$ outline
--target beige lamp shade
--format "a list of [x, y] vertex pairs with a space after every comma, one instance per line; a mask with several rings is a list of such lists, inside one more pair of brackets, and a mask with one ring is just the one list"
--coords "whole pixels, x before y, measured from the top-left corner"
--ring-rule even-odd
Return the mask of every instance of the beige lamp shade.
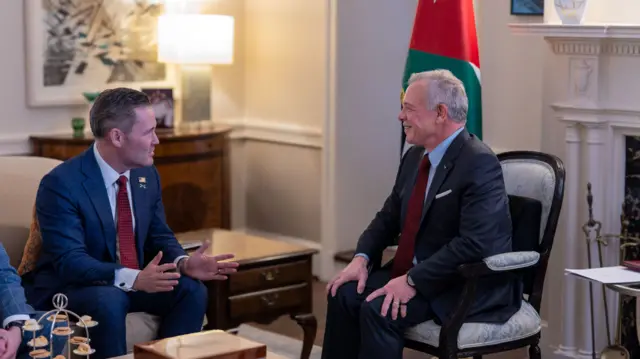
[[224, 15], [194, 14], [166, 14], [160, 16], [158, 20], [158, 61], [167, 63], [188, 64], [233, 64], [234, 27], [234, 17]]

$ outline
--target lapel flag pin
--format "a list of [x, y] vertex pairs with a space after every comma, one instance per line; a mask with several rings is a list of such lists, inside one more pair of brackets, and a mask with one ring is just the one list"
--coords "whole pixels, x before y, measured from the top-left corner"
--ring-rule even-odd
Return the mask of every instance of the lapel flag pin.
[[146, 177], [139, 177], [139, 183], [144, 184], [146, 183]]

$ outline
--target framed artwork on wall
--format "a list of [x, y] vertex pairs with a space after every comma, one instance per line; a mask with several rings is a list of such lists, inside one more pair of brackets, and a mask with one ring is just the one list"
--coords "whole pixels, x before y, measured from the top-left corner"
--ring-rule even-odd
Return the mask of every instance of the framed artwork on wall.
[[542, 16], [544, 13], [544, 0], [511, 0], [511, 15], [535, 15]]
[[27, 104], [32, 107], [74, 105], [87, 104], [82, 94], [121, 86], [139, 89], [143, 87], [174, 87], [177, 77], [174, 67], [157, 61], [157, 36], [156, 31], [157, 17], [165, 11], [162, 2], [152, 0], [24, 0], [27, 89]]

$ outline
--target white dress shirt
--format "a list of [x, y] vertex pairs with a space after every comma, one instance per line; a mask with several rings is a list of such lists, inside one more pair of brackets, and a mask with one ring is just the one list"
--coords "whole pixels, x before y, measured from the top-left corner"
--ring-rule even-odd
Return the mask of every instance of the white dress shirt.
[[[121, 174], [114, 170], [102, 157], [99, 152], [95, 143], [93, 147], [95, 157], [99, 166], [105, 184], [115, 226], [117, 227], [116, 205], [117, 199], [117, 194], [119, 189], [118, 180], [121, 175], [127, 177], [127, 192], [132, 215], [133, 226], [134, 234], [136, 225], [132, 199], [132, 195], [130, 181], [130, 171], [128, 170]], [[133, 285], [140, 271], [140, 270], [128, 268], [122, 268], [115, 271], [115, 277], [113, 285], [125, 291], [133, 291]], [[116, 256], [119, 263], [120, 260], [119, 241], [116, 233]], [[180, 260], [189, 256], [180, 256], [173, 261], [177, 265]]]

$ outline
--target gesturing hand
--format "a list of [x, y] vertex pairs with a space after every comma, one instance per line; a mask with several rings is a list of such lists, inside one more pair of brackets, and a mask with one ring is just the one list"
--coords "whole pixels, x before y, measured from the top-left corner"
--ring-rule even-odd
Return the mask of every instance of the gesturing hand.
[[204, 281], [217, 280], [223, 280], [227, 279], [227, 275], [236, 272], [239, 265], [237, 262], [220, 262], [225, 260], [234, 258], [234, 254], [223, 254], [214, 256], [210, 256], [204, 253], [210, 247], [210, 242], [206, 240], [190, 257], [183, 261], [184, 264], [181, 267], [182, 272], [187, 276]]
[[367, 303], [380, 296], [386, 295], [381, 307], [381, 316], [386, 317], [390, 305], [393, 303], [391, 315], [393, 320], [397, 319], [399, 309], [403, 318], [406, 317], [407, 311], [406, 305], [416, 294], [416, 290], [407, 283], [407, 275], [402, 275], [404, 276], [397, 277], [391, 280], [383, 287], [371, 293], [366, 299]]
[[22, 340], [22, 334], [20, 328], [14, 327], [8, 330], [0, 330], [0, 359], [12, 359], [16, 357], [16, 353]]
[[351, 281], [358, 281], [357, 287], [357, 291], [359, 294], [363, 293], [368, 276], [368, 272], [366, 267], [367, 263], [365, 258], [358, 256], [353, 259], [345, 269], [344, 269], [329, 282], [326, 288], [328, 294], [329, 292], [335, 297], [338, 288], [345, 283]]
[[172, 291], [177, 284], [180, 277], [180, 274], [175, 272], [167, 272], [175, 269], [176, 265], [173, 263], [159, 264], [163, 254], [161, 250], [152, 260], [138, 275], [133, 285], [133, 289], [150, 293]]

